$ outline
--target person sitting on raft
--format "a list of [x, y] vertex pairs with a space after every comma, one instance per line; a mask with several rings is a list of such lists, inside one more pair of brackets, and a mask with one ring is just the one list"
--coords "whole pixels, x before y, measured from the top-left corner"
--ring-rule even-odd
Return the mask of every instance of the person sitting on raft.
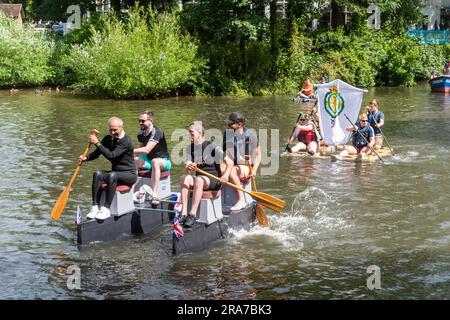
[[368, 107], [367, 112], [368, 121], [371, 127], [373, 128], [375, 136], [375, 147], [374, 145], [375, 150], [378, 150], [382, 148], [383, 142], [383, 138], [382, 131], [384, 127], [384, 113], [380, 111], [379, 112], [379, 107], [377, 102], [375, 99], [370, 102]]
[[299, 121], [296, 125], [296, 129], [294, 131], [292, 135], [288, 140], [288, 144], [292, 142], [295, 138], [299, 139], [295, 146], [291, 148], [288, 146], [287, 151], [291, 153], [295, 153], [299, 151], [307, 151], [310, 155], [314, 155], [318, 149], [319, 140], [319, 136], [317, 132], [316, 127], [313, 121], [311, 121], [307, 115], [301, 112], [299, 116]]
[[[212, 175], [219, 177], [221, 182], [219, 182], [197, 172], [195, 177], [191, 175], [184, 175], [180, 178], [181, 200], [182, 207], [181, 212], [180, 224], [185, 227], [192, 227], [196, 222], [196, 215], [202, 196], [203, 191], [209, 190], [213, 191], [220, 190], [221, 184], [227, 182], [233, 166], [233, 162], [229, 157], [225, 156], [222, 148], [211, 141], [205, 140], [205, 130], [200, 122], [191, 122], [188, 127], [190, 138], [192, 143], [186, 147], [186, 168], [188, 172], [194, 171], [196, 167]], [[189, 192], [193, 189], [192, 204], [189, 214], [187, 213], [188, 207]], [[226, 168], [222, 176], [220, 165], [225, 161]]]
[[[244, 115], [240, 112], [232, 112], [227, 120], [228, 128], [224, 131], [223, 138], [223, 149], [229, 158], [233, 161], [234, 165], [230, 175], [230, 179], [233, 184], [243, 187], [243, 184], [251, 179], [255, 178], [256, 174], [261, 162], [261, 151], [256, 134], [253, 130], [248, 129], [245, 125], [246, 120]], [[244, 193], [236, 189], [238, 200], [230, 209], [232, 211], [238, 211], [244, 208], [247, 204], [245, 200]], [[250, 165], [252, 169], [250, 173]]]
[[343, 150], [337, 155], [332, 155], [332, 160], [342, 160], [342, 158], [348, 155], [356, 155], [360, 157], [364, 154], [369, 155], [372, 151], [374, 144], [374, 131], [372, 127], [368, 123], [368, 118], [366, 114], [361, 114], [359, 118], [359, 122], [352, 126], [345, 129], [348, 131], [353, 132], [352, 137], [352, 145], [345, 145]]
[[171, 169], [171, 163], [167, 146], [165, 135], [162, 129], [153, 123], [154, 115], [152, 111], [147, 110], [140, 113], [138, 119], [140, 127], [140, 130], [137, 135], [137, 138], [140, 143], [139, 147], [134, 150], [136, 166], [138, 170], [151, 170], [151, 187], [153, 192], [151, 202], [152, 206], [156, 206], [159, 205], [159, 200], [157, 194], [159, 186], [161, 171], [167, 171]]
[[305, 83], [302, 87], [299, 87], [299, 91], [297, 94], [297, 98], [311, 99], [315, 99], [316, 97], [314, 93], [314, 87], [310, 79], [307, 79]]
[[[79, 163], [95, 160], [101, 155], [111, 162], [112, 166], [111, 171], [102, 171], [98, 170], [93, 174], [92, 189], [92, 199], [93, 205], [90, 211], [87, 215], [87, 218], [92, 219], [104, 220], [110, 216], [110, 207], [115, 195], [117, 185], [132, 185], [136, 182], [137, 178], [133, 155], [133, 143], [131, 137], [124, 132], [123, 127], [123, 121], [117, 117], [111, 117], [108, 122], [109, 130], [110, 134], [105, 136], [100, 142], [95, 134], [89, 135], [89, 143], [95, 145], [96, 149], [85, 157], [79, 156]], [[106, 199], [104, 204], [100, 207], [101, 196], [103, 191], [106, 191]], [[107, 183], [106, 190], [102, 191], [102, 183]]]

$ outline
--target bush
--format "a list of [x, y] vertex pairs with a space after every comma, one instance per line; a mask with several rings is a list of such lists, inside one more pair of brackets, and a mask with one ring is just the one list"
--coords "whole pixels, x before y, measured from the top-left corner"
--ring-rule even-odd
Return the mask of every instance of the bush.
[[156, 15], [149, 9], [135, 7], [129, 12], [128, 20], [122, 21], [113, 15], [105, 16], [100, 30], [93, 27], [91, 38], [81, 44], [73, 46], [69, 59], [71, 67], [76, 76], [75, 87], [95, 93], [118, 98], [132, 98], [153, 97], [174, 92], [180, 87], [193, 82], [198, 75], [198, 69], [202, 67], [203, 62], [196, 58], [197, 48], [194, 40], [188, 36], [181, 34], [178, 20], [175, 13]]
[[54, 47], [54, 43], [52, 39], [43, 33], [35, 33], [30, 25], [22, 25], [17, 21], [5, 16], [0, 11], [0, 87], [41, 85], [46, 83], [53, 77], [53, 71], [50, 65]]

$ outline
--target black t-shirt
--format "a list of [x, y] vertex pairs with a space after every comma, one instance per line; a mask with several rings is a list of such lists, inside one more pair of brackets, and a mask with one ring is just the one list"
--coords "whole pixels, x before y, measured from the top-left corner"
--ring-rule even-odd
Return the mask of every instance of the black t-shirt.
[[258, 140], [254, 130], [250, 130], [244, 127], [244, 133], [241, 135], [232, 129], [226, 129], [223, 134], [223, 150], [225, 150], [227, 155], [232, 159], [235, 165], [241, 164], [245, 164], [245, 155], [250, 155], [254, 158], [253, 150], [258, 146]]
[[137, 138], [139, 142], [140, 142], [142, 146], [146, 146], [149, 141], [155, 142], [156, 144], [154, 148], [148, 153], [147, 158], [151, 160], [155, 158], [169, 158], [169, 155], [166, 141], [164, 133], [162, 129], [156, 126], [153, 126], [152, 130], [146, 135], [144, 131], [139, 131]]
[[[222, 148], [211, 141], [205, 141], [200, 145], [196, 145], [193, 143], [187, 146], [186, 154], [187, 158], [186, 160], [196, 163], [197, 167], [209, 173], [219, 177], [221, 176], [220, 164], [222, 163], [224, 158], [224, 154]], [[201, 175], [199, 172], [197, 175]]]
[[134, 157], [133, 153], [134, 149], [132, 140], [130, 136], [125, 134], [124, 138], [118, 139], [114, 138], [110, 135], [105, 136], [101, 141], [101, 145], [87, 156], [87, 161], [90, 161], [96, 159], [101, 155], [102, 155], [111, 162], [112, 166], [112, 171], [120, 171], [124, 172], [128, 171], [136, 174], [136, 169], [134, 161]]

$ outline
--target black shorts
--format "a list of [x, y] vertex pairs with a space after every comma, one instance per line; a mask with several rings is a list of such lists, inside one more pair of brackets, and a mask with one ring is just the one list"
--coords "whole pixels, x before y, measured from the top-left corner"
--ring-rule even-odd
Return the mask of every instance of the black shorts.
[[216, 191], [221, 189], [222, 184], [216, 180], [201, 174], [197, 174], [197, 176], [204, 176], [208, 178], [210, 183], [209, 182], [209, 187], [204, 191]]

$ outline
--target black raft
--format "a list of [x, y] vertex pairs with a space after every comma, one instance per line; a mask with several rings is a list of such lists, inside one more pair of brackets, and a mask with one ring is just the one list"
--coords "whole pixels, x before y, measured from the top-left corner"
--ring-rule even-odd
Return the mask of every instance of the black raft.
[[80, 245], [86, 245], [95, 242], [105, 242], [128, 236], [148, 234], [161, 226], [172, 222], [174, 217], [174, 210], [173, 212], [174, 203], [169, 201], [162, 200], [157, 208], [152, 208], [148, 202], [142, 204], [136, 205], [135, 209], [120, 216], [112, 216], [102, 221], [94, 220], [88, 220], [77, 225], [77, 243]]
[[173, 255], [178, 255], [189, 252], [194, 252], [204, 250], [213, 242], [222, 239], [228, 238], [230, 229], [238, 230], [241, 229], [249, 230], [255, 221], [256, 213], [255, 204], [251, 203], [241, 210], [236, 212], [230, 213], [230, 211], [224, 208], [222, 218], [210, 223], [204, 223], [198, 222], [191, 228], [184, 228], [184, 236], [178, 237], [173, 237], [172, 248]]

